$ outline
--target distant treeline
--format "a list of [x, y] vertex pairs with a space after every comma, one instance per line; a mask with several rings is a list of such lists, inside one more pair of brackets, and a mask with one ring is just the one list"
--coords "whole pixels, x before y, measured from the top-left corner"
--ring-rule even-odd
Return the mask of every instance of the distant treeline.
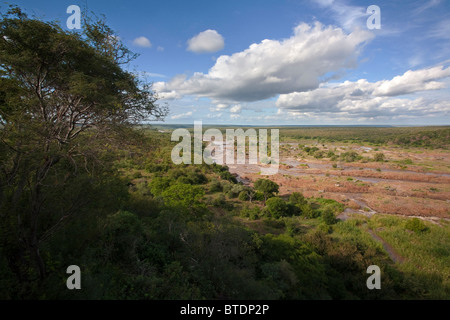
[[[255, 129], [260, 128], [272, 129], [277, 128], [280, 130], [280, 138], [283, 140], [317, 140], [321, 142], [365, 143], [376, 145], [395, 145], [407, 147], [441, 148], [448, 149], [450, 145], [450, 126], [410, 127], [355, 126], [294, 126], [266, 127], [234, 126], [219, 125], [215, 127], [225, 132], [225, 129], [234, 128], [241, 128], [245, 130], [251, 128]], [[150, 127], [156, 130], [171, 131], [177, 128], [182, 128], [193, 129], [193, 125], [157, 125]], [[213, 125], [203, 125], [203, 130], [213, 127]]]
[[325, 142], [333, 142], [368, 143], [376, 145], [380, 145], [389, 144], [410, 147], [441, 148], [448, 149], [450, 138], [450, 127], [444, 127], [319, 127], [297, 128], [280, 128], [280, 136], [289, 139], [314, 139]]

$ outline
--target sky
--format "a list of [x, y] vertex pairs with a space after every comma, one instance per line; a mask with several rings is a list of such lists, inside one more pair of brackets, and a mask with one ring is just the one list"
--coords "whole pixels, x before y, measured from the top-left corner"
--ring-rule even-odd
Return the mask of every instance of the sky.
[[[92, 13], [105, 16], [108, 25], [113, 28], [126, 46], [139, 55], [127, 68], [153, 84], [153, 89], [159, 98], [158, 103], [167, 104], [171, 110], [164, 122], [171, 124], [193, 124], [195, 120], [208, 124], [266, 125], [450, 125], [450, 0], [389, 1], [323, 0], [190, 0], [140, 1], [72, 0], [68, 1], [44, 0], [13, 1], [29, 14], [44, 20], [58, 20], [63, 28], [68, 29], [66, 23], [71, 14], [65, 11], [71, 5], [79, 5], [82, 15]], [[367, 8], [372, 5], [379, 7], [379, 15]], [[0, 9], [4, 11], [5, 3], [0, 0]], [[372, 28], [378, 20], [380, 28]]]

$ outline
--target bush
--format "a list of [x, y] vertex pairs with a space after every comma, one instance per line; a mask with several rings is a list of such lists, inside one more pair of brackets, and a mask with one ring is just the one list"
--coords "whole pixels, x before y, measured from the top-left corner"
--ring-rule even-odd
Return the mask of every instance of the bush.
[[266, 202], [268, 198], [279, 192], [279, 188], [278, 184], [268, 179], [258, 179], [254, 184], [254, 188], [260, 192], [264, 194], [264, 199]]
[[230, 185], [230, 188], [225, 192], [225, 190], [223, 191], [226, 193], [227, 197], [231, 199], [234, 198], [238, 197], [238, 196], [243, 190], [243, 186], [239, 184], [234, 184], [236, 185]]
[[301, 206], [306, 204], [307, 202], [307, 201], [303, 195], [299, 192], [295, 192], [291, 194], [289, 198], [289, 202], [295, 205]]
[[102, 253], [107, 260], [113, 262], [121, 264], [124, 263], [131, 263], [135, 258], [137, 246], [142, 240], [143, 227], [138, 217], [133, 213], [126, 211], [118, 211], [118, 212], [107, 217], [105, 223], [102, 237], [104, 249]]
[[420, 219], [416, 218], [411, 218], [413, 219], [410, 219], [406, 222], [405, 227], [407, 229], [415, 232], [418, 233], [424, 232], [428, 230], [428, 228]]
[[170, 168], [168, 164], [155, 164], [151, 163], [146, 166], [146, 171], [150, 173], [163, 172], [167, 172], [169, 169]]
[[260, 218], [261, 214], [261, 211], [259, 207], [257, 206], [251, 207], [248, 205], [244, 205], [246, 206], [243, 206], [240, 212], [240, 216], [246, 218], [248, 218], [252, 220], [256, 220]]
[[219, 175], [221, 179], [229, 181], [233, 183], [237, 183], [237, 181], [235, 177], [229, 172], [228, 171], [224, 171], [219, 174]]
[[206, 176], [200, 171], [198, 170], [194, 170], [196, 171], [192, 171], [188, 172], [187, 177], [191, 180], [191, 184], [203, 184], [208, 182], [208, 180]]
[[322, 220], [328, 225], [332, 225], [336, 223], [336, 218], [331, 208], [327, 207], [322, 214]]
[[249, 199], [247, 191], [241, 191], [239, 194], [238, 199], [241, 201], [248, 201]]
[[320, 214], [320, 213], [312, 209], [311, 205], [309, 203], [305, 203], [307, 204], [300, 206], [301, 214], [303, 216], [307, 218], [317, 218]]
[[155, 196], [158, 196], [165, 190], [170, 186], [173, 181], [168, 178], [164, 177], [156, 177], [152, 179], [149, 185], [150, 192]]
[[313, 155], [316, 159], [320, 159], [324, 158], [325, 154], [325, 152], [321, 150], [316, 151]]
[[217, 195], [212, 199], [211, 204], [216, 207], [223, 208], [228, 208], [225, 196], [221, 193]]
[[222, 184], [217, 180], [215, 180], [211, 182], [210, 186], [209, 191], [213, 193], [218, 192], [222, 192], [223, 190]]
[[346, 152], [340, 155], [341, 159], [346, 162], [353, 162], [361, 159], [362, 157], [358, 155], [358, 153], [354, 151], [349, 151], [351, 152]]
[[289, 215], [289, 208], [286, 202], [282, 199], [278, 197], [272, 197], [266, 201], [266, 210], [270, 216], [277, 219]]
[[204, 189], [198, 186], [193, 186], [189, 184], [178, 184], [178, 183], [171, 186], [162, 192], [161, 195], [163, 198], [166, 205], [171, 206], [189, 208], [201, 207], [202, 206], [200, 201], [204, 194]]
[[135, 171], [137, 172], [133, 173], [132, 177], [133, 179], [137, 179], [142, 178], [142, 173], [139, 171]]
[[260, 192], [256, 192], [254, 196], [254, 200], [259, 201], [264, 201], [264, 194]]
[[385, 160], [385, 155], [382, 153], [376, 153], [374, 156], [374, 161], [379, 162], [384, 162]]

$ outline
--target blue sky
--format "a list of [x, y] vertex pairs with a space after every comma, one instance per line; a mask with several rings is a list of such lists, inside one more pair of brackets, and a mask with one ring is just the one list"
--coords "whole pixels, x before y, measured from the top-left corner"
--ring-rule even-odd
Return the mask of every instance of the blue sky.
[[[129, 1], [84, 0], [80, 1], [18, 0], [14, 2], [31, 14], [46, 20], [59, 20], [65, 28], [67, 17], [66, 8], [73, 4], [81, 6], [83, 15], [87, 10], [106, 16], [107, 22], [129, 48], [141, 56], [127, 67], [139, 72], [154, 84], [154, 89], [171, 110], [165, 122], [191, 124], [196, 120], [217, 124], [286, 125], [372, 125], [450, 125], [450, 0], [399, 1], [303, 0], [253, 0]], [[378, 5], [381, 13], [381, 28], [369, 30], [366, 23], [370, 15], [366, 11], [370, 5]]]

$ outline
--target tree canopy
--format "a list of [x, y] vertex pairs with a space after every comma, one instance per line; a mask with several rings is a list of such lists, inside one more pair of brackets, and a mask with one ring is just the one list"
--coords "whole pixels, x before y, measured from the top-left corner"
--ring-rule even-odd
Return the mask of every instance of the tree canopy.
[[263, 193], [265, 201], [270, 197], [279, 192], [279, 185], [274, 182], [268, 179], [258, 179], [255, 183], [254, 185], [255, 189]]
[[110, 164], [106, 161], [102, 161], [103, 151], [119, 145], [127, 144], [132, 133], [131, 125], [146, 120], [161, 120], [167, 113], [167, 108], [156, 104], [157, 98], [149, 85], [122, 67], [136, 56], [127, 49], [104, 21], [87, 19], [81, 33], [65, 31], [55, 22], [47, 22], [29, 17], [17, 7], [11, 7], [9, 11], [0, 16], [0, 208], [2, 219], [0, 223], [0, 241], [15, 251], [15, 257], [10, 262], [18, 273], [25, 273], [27, 269], [20, 261], [25, 257], [33, 257], [41, 279], [45, 277], [45, 267], [39, 251], [42, 242], [80, 210], [89, 197], [83, 195]]

